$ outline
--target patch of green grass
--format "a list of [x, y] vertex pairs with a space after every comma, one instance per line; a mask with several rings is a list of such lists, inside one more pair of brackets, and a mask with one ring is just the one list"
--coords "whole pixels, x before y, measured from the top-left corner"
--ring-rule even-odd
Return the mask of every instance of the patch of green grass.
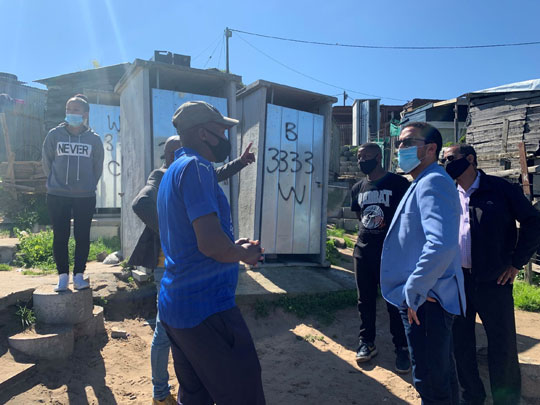
[[0, 263], [0, 271], [9, 271], [13, 268], [7, 264], [4, 263]]
[[513, 293], [514, 301], [514, 306], [522, 310], [534, 312], [540, 312], [540, 287], [531, 285], [525, 282], [518, 281], [514, 283]]
[[[53, 257], [53, 231], [50, 229], [36, 233], [30, 233], [16, 229], [15, 231], [19, 241], [19, 250], [17, 254], [15, 262], [22, 267], [46, 270], [54, 270], [56, 267]], [[117, 236], [112, 238], [99, 238], [98, 240], [91, 242], [88, 259], [91, 261], [96, 259], [97, 254], [105, 251], [109, 254], [120, 249], [120, 241]], [[74, 238], [70, 238], [68, 243], [69, 259], [70, 265], [74, 264], [75, 242]]]
[[39, 276], [51, 274], [56, 274], [57, 272], [56, 268], [52, 268], [50, 269], [31, 269], [23, 270], [22, 273], [24, 275], [35, 276]]

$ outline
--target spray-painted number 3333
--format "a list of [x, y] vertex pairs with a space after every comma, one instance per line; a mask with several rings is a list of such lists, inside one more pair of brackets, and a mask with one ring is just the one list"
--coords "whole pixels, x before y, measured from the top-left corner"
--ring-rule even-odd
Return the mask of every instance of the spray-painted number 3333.
[[[304, 163], [309, 166], [305, 174], [312, 174], [314, 170], [313, 163], [312, 165], [313, 153], [310, 151], [304, 151], [304, 157], [303, 161], [297, 159], [300, 157], [299, 152], [280, 150], [272, 147], [268, 148], [268, 152], [272, 153], [270, 160], [275, 162], [275, 166], [271, 161], [266, 168], [268, 173], [272, 173], [279, 169], [279, 172], [284, 172], [288, 170], [290, 165], [290, 171], [296, 173], [301, 171]], [[288, 158], [290, 158], [290, 164], [289, 163]]]

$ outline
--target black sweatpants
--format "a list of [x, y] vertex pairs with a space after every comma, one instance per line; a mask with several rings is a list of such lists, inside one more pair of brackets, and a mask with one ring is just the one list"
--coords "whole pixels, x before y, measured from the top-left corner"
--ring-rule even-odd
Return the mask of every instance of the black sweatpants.
[[[378, 293], [378, 287], [380, 283], [380, 268], [383, 238], [377, 243], [371, 243], [363, 245], [358, 241], [354, 250], [354, 267], [357, 286], [358, 298], [358, 310], [360, 314], [361, 322], [359, 334], [359, 340], [365, 342], [374, 343], [376, 334], [376, 301]], [[386, 302], [389, 318], [390, 329], [395, 347], [406, 347], [408, 346], [403, 325], [399, 311], [396, 307]]]
[[195, 327], [182, 329], [174, 328], [161, 321], [170, 339], [175, 370], [179, 383], [179, 391], [178, 402], [187, 405], [212, 405], [216, 403], [222, 405], [264, 405], [265, 401], [261, 376], [261, 368], [250, 332], [238, 308], [235, 307], [212, 315]]
[[84, 272], [89, 251], [90, 243], [90, 230], [92, 218], [95, 210], [96, 198], [92, 197], [75, 198], [71, 197], [64, 197], [47, 194], [47, 205], [50, 218], [52, 222], [54, 235], [53, 244], [53, 253], [57, 268], [59, 274], [69, 273], [69, 260], [68, 245], [70, 234], [70, 224], [72, 216], [74, 221], [74, 235], [76, 244], [75, 253], [74, 269], [73, 273], [75, 274]]
[[476, 353], [476, 339], [475, 332], [476, 314], [480, 315], [488, 340], [488, 363], [491, 389], [494, 404], [520, 404], [521, 378], [518, 359], [513, 299], [513, 284], [499, 285], [494, 281], [486, 283], [476, 282], [469, 270], [464, 270], [465, 288], [467, 304], [466, 317], [459, 316], [455, 319], [453, 329], [454, 354], [459, 382], [462, 389], [462, 399], [469, 404], [483, 404], [486, 397], [485, 389], [479, 375]]

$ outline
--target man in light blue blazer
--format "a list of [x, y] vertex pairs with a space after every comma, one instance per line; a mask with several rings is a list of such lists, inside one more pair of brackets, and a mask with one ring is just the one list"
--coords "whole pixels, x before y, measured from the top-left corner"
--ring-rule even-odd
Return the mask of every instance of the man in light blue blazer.
[[452, 327], [454, 316], [464, 312], [465, 306], [463, 276], [460, 266], [460, 254], [458, 240], [460, 208], [459, 198], [454, 182], [437, 163], [442, 144], [442, 138], [439, 130], [425, 123], [413, 122], [404, 126], [399, 137], [398, 161], [400, 167], [414, 179], [397, 208], [384, 243], [381, 262], [381, 288], [383, 296], [387, 301], [399, 308], [406, 332], [413, 368], [413, 380], [424, 404], [454, 404], [458, 402], [458, 388], [452, 352]]

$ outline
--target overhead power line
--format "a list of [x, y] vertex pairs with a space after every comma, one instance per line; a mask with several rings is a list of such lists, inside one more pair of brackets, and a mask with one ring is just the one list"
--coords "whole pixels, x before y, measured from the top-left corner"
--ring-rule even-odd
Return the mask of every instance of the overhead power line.
[[317, 45], [354, 48], [375, 49], [406, 50], [440, 50], [463, 49], [473, 49], [488, 48], [507, 47], [540, 45], [540, 41], [525, 42], [498, 44], [475, 45], [453, 46], [379, 46], [375, 45], [353, 44], [332, 43], [326, 42], [303, 40], [276, 36], [250, 32], [229, 28], [230, 31], [260, 37], [277, 40], [308, 44]]
[[241, 35], [237, 35], [238, 39], [239, 38], [255, 50], [280, 65], [287, 69], [307, 78], [325, 85], [335, 88], [347, 91], [348, 92], [370, 97], [375, 98], [385, 99], [405, 102], [409, 100], [390, 97], [376, 95], [362, 92], [350, 89], [335, 85], [319, 79], [299, 71], [287, 65], [254, 46]]

